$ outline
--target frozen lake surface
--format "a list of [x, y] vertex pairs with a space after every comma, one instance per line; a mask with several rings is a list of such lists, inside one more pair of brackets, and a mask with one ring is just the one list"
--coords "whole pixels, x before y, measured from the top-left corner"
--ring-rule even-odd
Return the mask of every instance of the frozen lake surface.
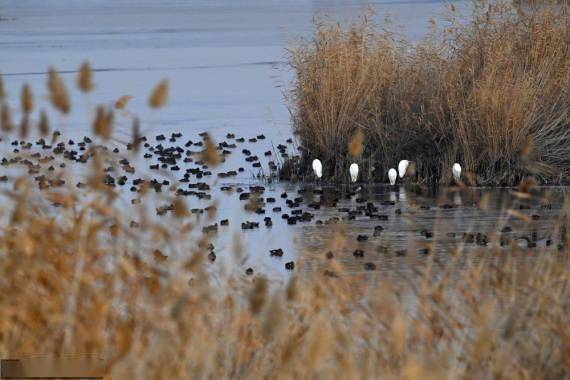
[[[370, 8], [374, 10], [378, 21], [390, 16], [396, 28], [413, 40], [420, 38], [428, 31], [430, 17], [446, 11], [443, 1], [335, 1], [331, 0], [311, 1], [303, 0], [277, 1], [201, 0], [135, 1], [131, 0], [95, 1], [57, 0], [2, 0], [0, 4], [0, 70], [14, 98], [24, 82], [29, 82], [37, 94], [45, 94], [46, 69], [51, 65], [64, 74], [69, 84], [75, 79], [75, 72], [83, 61], [88, 60], [96, 71], [96, 90], [89, 100], [89, 104], [114, 101], [124, 94], [134, 96], [128, 108], [140, 116], [147, 131], [197, 133], [205, 130], [217, 135], [232, 130], [245, 134], [264, 133], [273, 140], [281, 140], [290, 135], [289, 114], [282, 94], [293, 77], [287, 66], [286, 49], [299, 39], [311, 37], [313, 17], [328, 16], [343, 22], [353, 20]], [[148, 94], [155, 84], [164, 77], [171, 80], [171, 100], [167, 108], [150, 116], [147, 104]], [[85, 102], [77, 102], [82, 97], [73, 93], [73, 111], [65, 124], [68, 132], [82, 134], [90, 130], [85, 121]], [[468, 2], [455, 2], [457, 9], [466, 9]]]

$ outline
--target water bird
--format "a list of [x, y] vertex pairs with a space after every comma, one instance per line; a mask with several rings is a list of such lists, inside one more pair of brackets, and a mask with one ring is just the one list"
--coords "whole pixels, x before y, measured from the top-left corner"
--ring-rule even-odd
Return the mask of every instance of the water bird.
[[376, 269], [376, 265], [372, 262], [368, 262], [364, 264], [364, 269], [368, 271], [374, 271]]
[[356, 182], [358, 177], [359, 168], [357, 164], [356, 163], [352, 163], [349, 168], [349, 170], [352, 182]]
[[390, 185], [395, 185], [396, 179], [398, 175], [398, 174], [394, 168], [391, 168], [388, 172], [389, 182], [390, 180]]
[[459, 181], [461, 176], [461, 169], [462, 171], [460, 164], [456, 163], [455, 162], [452, 168], [452, 173], [455, 180], [455, 181]]
[[312, 167], [315, 175], [319, 180], [322, 176], [322, 164], [320, 160], [319, 159], [315, 159], [312, 163]]
[[280, 248], [276, 249], [270, 250], [270, 256], [278, 257], [282, 257], [284, 253], [282, 249]]
[[398, 174], [400, 178], [403, 178], [405, 176], [409, 163], [409, 161], [407, 160], [401, 160], [398, 165]]

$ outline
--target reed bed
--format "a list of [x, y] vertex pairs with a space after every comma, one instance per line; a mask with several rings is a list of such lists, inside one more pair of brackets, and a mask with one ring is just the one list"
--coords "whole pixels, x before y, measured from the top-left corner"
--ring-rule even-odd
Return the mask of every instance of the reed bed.
[[[450, 182], [452, 164], [457, 161], [470, 175], [470, 183], [480, 185], [517, 185], [525, 176], [532, 175], [544, 184], [568, 182], [570, 170], [570, 112], [570, 51], [568, 2], [536, 5], [475, 1], [470, 19], [462, 22], [452, 5], [443, 30], [435, 30], [418, 43], [411, 44], [394, 32], [374, 26], [369, 14], [345, 28], [336, 23], [323, 21], [316, 24], [313, 38], [291, 49], [290, 64], [297, 75], [288, 101], [305, 159], [299, 170], [305, 173], [313, 157], [322, 159], [328, 178], [345, 179], [350, 161], [360, 162], [366, 180], [385, 180], [387, 170], [405, 158], [416, 163], [417, 181], [434, 184]], [[365, 135], [366, 146], [362, 155], [350, 157], [346, 147], [358, 129]]]
[[[130, 216], [119, 213], [108, 193], [92, 190], [93, 201], [85, 201], [85, 196], [64, 191], [58, 194], [59, 210], [52, 218], [39, 213], [49, 194], [31, 198], [32, 189], [21, 182], [14, 191], [12, 221], [3, 225], [0, 240], [0, 357], [88, 355], [105, 358], [107, 378], [332, 378], [475, 379], [498, 378], [527, 379], [567, 379], [570, 372], [570, 270], [567, 247], [554, 245], [532, 253], [518, 247], [508, 251], [487, 248], [477, 254], [480, 260], [458, 265], [462, 249], [452, 250], [444, 262], [429, 258], [422, 269], [409, 278], [374, 282], [343, 272], [341, 263], [322, 257], [322, 266], [311, 274], [292, 276], [285, 287], [275, 284], [261, 274], [249, 278], [238, 264], [225, 276], [213, 273], [206, 251], [187, 241], [189, 229], [201, 227], [186, 222], [182, 212], [168, 222], [168, 230], [161, 224], [148, 223], [136, 228], [129, 227]], [[343, 236], [339, 234], [335, 257], [343, 255]], [[233, 253], [240, 256], [240, 249], [237, 243]]]
[[[5, 184], [0, 231], [0, 357], [88, 355], [105, 358], [107, 378], [284, 378], [357, 378], [450, 379], [460, 378], [565, 379], [570, 371], [570, 301], [568, 246], [568, 202], [563, 208], [552, 234], [555, 244], [530, 252], [513, 244], [510, 249], [486, 248], [477, 254], [478, 260], [465, 260], [460, 246], [449, 251], [449, 259], [442, 261], [430, 255], [415, 275], [397, 282], [380, 279], [372, 284], [366, 278], [345, 273], [339, 260], [346, 246], [341, 231], [333, 243], [334, 258], [322, 251], [322, 266], [313, 273], [294, 272], [283, 287], [260, 273], [247, 277], [240, 263], [245, 251], [238, 238], [228, 254], [236, 256], [235, 266], [228, 271], [217, 271], [207, 255], [208, 236], [188, 239], [211, 219], [192, 220], [183, 199], [168, 190], [158, 198], [142, 190], [130, 207], [124, 207], [116, 190], [106, 185], [104, 167], [121, 159], [104, 146], [114, 138], [114, 110], [98, 107], [93, 124], [93, 143], [85, 153], [87, 181], [79, 189], [69, 168], [50, 172], [34, 162], [39, 157], [23, 152], [9, 154], [21, 170]], [[50, 125], [44, 112], [36, 119], [30, 88], [22, 91], [23, 128], [19, 133], [49, 134]], [[64, 114], [73, 106], [55, 69], [49, 73], [52, 106]], [[168, 82], [162, 82], [150, 96], [149, 106], [160, 109], [168, 100]], [[138, 156], [141, 139], [138, 123], [134, 118], [130, 155]], [[92, 86], [88, 67], [83, 66], [78, 86], [87, 93]], [[18, 133], [10, 117], [2, 118], [5, 140]], [[215, 148], [206, 146], [203, 159], [211, 166], [220, 162]], [[528, 184], [516, 195], [530, 202], [541, 202]], [[150, 215], [165, 201], [171, 202], [170, 213], [158, 220]], [[521, 212], [513, 210], [513, 215], [531, 224], [532, 220]], [[302, 270], [303, 251], [298, 253], [298, 264]], [[3, 115], [11, 109], [3, 98]], [[53, 133], [51, 138], [54, 144], [60, 135]]]

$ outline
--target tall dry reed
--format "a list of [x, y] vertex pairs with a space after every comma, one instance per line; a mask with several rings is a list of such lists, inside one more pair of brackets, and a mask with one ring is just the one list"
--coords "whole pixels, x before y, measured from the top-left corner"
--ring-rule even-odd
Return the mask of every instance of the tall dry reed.
[[[105, 147], [113, 132], [111, 112], [101, 108], [93, 125], [93, 139], [83, 157], [87, 182], [76, 187], [77, 173], [58, 164], [70, 161], [50, 150], [38, 155], [31, 150], [5, 154], [10, 158], [1, 164], [15, 170], [3, 185], [3, 204], [0, 222], [0, 357], [90, 355], [106, 359], [106, 378], [168, 379], [189, 378], [363, 378], [446, 379], [464, 378], [565, 379], [570, 371], [570, 276], [568, 240], [568, 199], [558, 218], [554, 244], [531, 252], [514, 244], [509, 250], [488, 247], [465, 258], [460, 246], [450, 248], [444, 261], [431, 254], [414, 275], [396, 281], [380, 275], [377, 282], [344, 272], [342, 262], [323, 252], [321, 267], [307, 276], [293, 274], [283, 287], [260, 274], [245, 276], [240, 259], [244, 253], [238, 238], [226, 254], [236, 256], [235, 265], [225, 276], [208, 258], [208, 234], [195, 236], [217, 211], [198, 221], [187, 212], [184, 200], [170, 189], [154, 197], [144, 186], [127, 208], [115, 188], [105, 182], [107, 167], [124, 168], [125, 156]], [[141, 155], [138, 120], [134, 118], [131, 156]], [[334, 257], [343, 258], [346, 238], [340, 231], [333, 245]], [[219, 163], [208, 137], [203, 159], [209, 164]], [[171, 212], [158, 219], [150, 214], [166, 201]], [[39, 130], [44, 134], [50, 129], [45, 111], [40, 110]], [[168, 95], [165, 86], [150, 106], [162, 106]], [[527, 185], [517, 196], [539, 203]], [[523, 221], [533, 223], [529, 216], [513, 211]], [[302, 266], [303, 248], [299, 248], [297, 265]], [[82, 87], [86, 87], [87, 70], [82, 70]], [[52, 103], [59, 110], [71, 101]], [[351, 151], [356, 155], [361, 151], [355, 142]]]
[[297, 74], [290, 100], [296, 130], [307, 160], [316, 157], [324, 159], [327, 175], [341, 178], [350, 162], [347, 156], [347, 143], [358, 128], [366, 134], [366, 150], [359, 159], [369, 180], [385, 179], [387, 171], [402, 159], [415, 161], [419, 181], [450, 181], [452, 163], [459, 162], [469, 174], [470, 182], [482, 185], [513, 185], [529, 174], [546, 183], [568, 182], [570, 173], [570, 65], [569, 8], [566, 2], [552, 6], [533, 7], [496, 3], [474, 2], [472, 18], [463, 25], [452, 10], [448, 27], [440, 33], [433, 33], [417, 44], [410, 44], [393, 33], [375, 28], [368, 16], [344, 29], [333, 23], [318, 23], [313, 38], [292, 50], [290, 63]]

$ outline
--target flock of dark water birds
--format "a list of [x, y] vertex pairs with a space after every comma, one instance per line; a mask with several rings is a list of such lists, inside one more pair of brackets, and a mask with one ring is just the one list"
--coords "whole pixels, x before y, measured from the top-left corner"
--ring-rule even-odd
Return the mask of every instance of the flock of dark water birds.
[[[297, 152], [291, 152], [292, 140], [265, 151], [247, 147], [267, 138], [262, 134], [247, 138], [228, 133], [223, 141], [217, 143], [206, 133], [200, 133], [198, 139], [184, 139], [182, 133], [160, 134], [153, 138], [142, 136], [126, 144], [111, 144], [85, 136], [81, 140], [64, 139], [56, 130], [49, 140], [41, 138], [34, 142], [16, 139], [3, 142], [10, 144], [12, 153], [0, 159], [0, 165], [4, 167], [23, 167], [41, 190], [68, 186], [69, 177], [60, 175], [70, 164], [87, 165], [99, 154], [105, 159], [100, 160], [99, 177], [95, 176], [100, 184], [112, 188], [124, 188], [126, 194], [147, 191], [171, 193], [177, 197], [194, 197], [200, 200], [212, 199], [213, 186], [229, 196], [237, 196], [243, 204], [243, 209], [252, 215], [251, 219], [241, 222], [241, 230], [270, 228], [280, 220], [289, 225], [303, 224], [328, 225], [358, 219], [366, 219], [377, 223], [369, 233], [359, 233], [355, 240], [360, 244], [381, 236], [385, 228], [381, 223], [391, 218], [398, 218], [405, 212], [396, 200], [375, 201], [367, 198], [367, 193], [348, 186], [315, 186], [314, 182], [302, 184], [293, 192], [283, 192], [279, 195], [265, 196], [267, 182], [274, 180], [282, 163]], [[535, 248], [539, 239], [547, 246], [554, 244], [554, 236], [539, 236], [536, 232], [521, 236], [514, 235], [511, 227], [507, 226], [500, 231], [498, 242], [502, 246], [524, 242], [527, 248]], [[448, 232], [448, 238], [468, 244], [487, 246], [492, 240], [484, 232]], [[230, 224], [229, 218], [202, 227], [203, 234], [213, 233]], [[229, 156], [242, 154], [241, 164], [228, 170], [224, 164]], [[156, 208], [156, 214], [160, 216], [176, 212], [173, 202]], [[427, 227], [415, 232], [428, 242], [434, 237], [434, 231]], [[315, 211], [323, 208], [336, 209], [336, 215], [322, 219]], [[192, 214], [201, 214], [216, 211], [216, 205], [188, 210]], [[451, 202], [438, 206], [422, 203], [421, 210], [436, 207], [443, 209], [458, 207]], [[249, 185], [233, 183], [228, 179], [242, 175], [251, 180]], [[73, 184], [80, 189], [90, 187], [89, 179], [83, 178]], [[317, 178], [322, 175], [322, 163], [313, 161], [313, 169]], [[359, 246], [352, 254], [357, 260], [365, 256], [365, 250]], [[275, 248], [268, 253], [278, 259], [284, 255], [283, 249]], [[399, 164], [400, 178], [406, 173], [407, 161]], [[363, 263], [364, 270], [374, 270], [377, 266], [371, 262]], [[214, 246], [210, 245], [209, 260], [216, 261]], [[287, 271], [296, 268], [293, 260], [284, 264]], [[130, 202], [136, 205], [144, 200], [136, 195]], [[431, 248], [419, 248], [418, 253], [429, 254]], [[532, 220], [540, 220], [540, 214], [529, 215]], [[397, 256], [406, 255], [406, 250], [397, 250]], [[0, 181], [7, 182], [9, 177], [2, 174]], [[137, 228], [138, 222], [131, 221], [130, 228]], [[350, 198], [349, 205], [338, 203]], [[256, 155], [254, 151], [263, 151], [263, 157]], [[248, 268], [245, 274], [253, 274], [253, 268]], [[560, 250], [564, 241], [556, 241]], [[521, 203], [520, 209], [531, 208]], [[539, 207], [546, 208], [553, 206], [547, 204]]]

